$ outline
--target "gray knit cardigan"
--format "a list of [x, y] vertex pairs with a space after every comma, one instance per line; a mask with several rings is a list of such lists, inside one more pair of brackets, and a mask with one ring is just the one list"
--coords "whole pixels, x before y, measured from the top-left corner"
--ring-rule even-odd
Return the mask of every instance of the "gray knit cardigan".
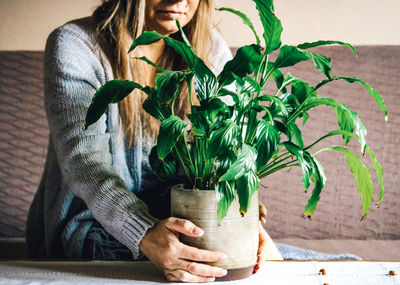
[[[87, 109], [96, 90], [113, 78], [112, 68], [102, 48], [96, 40], [93, 23], [90, 17], [70, 22], [56, 29], [49, 35], [45, 49], [44, 66], [45, 106], [50, 132], [45, 169], [37, 192], [29, 211], [26, 232], [28, 255], [33, 258], [81, 258], [86, 234], [96, 220], [109, 233], [132, 252], [134, 260], [140, 257], [139, 244], [148, 229], [152, 227], [158, 220], [150, 215], [147, 205], [137, 197], [134, 193], [155, 185], [156, 181], [148, 162], [149, 151], [154, 144], [154, 138], [148, 137], [143, 131], [142, 138], [134, 147], [129, 147], [124, 139], [119, 117], [117, 104], [112, 104], [105, 115], [85, 131], [83, 127]], [[220, 72], [224, 63], [231, 58], [230, 50], [217, 31], [213, 31], [213, 42], [210, 62], [215, 73]]]

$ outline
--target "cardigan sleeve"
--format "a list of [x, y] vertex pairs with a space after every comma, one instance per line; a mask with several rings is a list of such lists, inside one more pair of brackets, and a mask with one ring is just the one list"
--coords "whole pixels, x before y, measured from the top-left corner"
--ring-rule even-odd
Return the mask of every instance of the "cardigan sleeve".
[[158, 220], [151, 216], [147, 207], [135, 194], [129, 191], [122, 178], [118, 175], [113, 166], [109, 146], [110, 135], [107, 131], [106, 118], [104, 114], [99, 121], [92, 125], [85, 131], [84, 124], [87, 109], [96, 90], [107, 81], [105, 71], [89, 32], [74, 24], [68, 24], [57, 29], [50, 34], [46, 44], [44, 64], [45, 90], [45, 106], [49, 124], [50, 132], [59, 165], [62, 172], [63, 184], [67, 185], [71, 192], [83, 200], [97, 221], [113, 236], [131, 250], [135, 259], [140, 257], [139, 244], [148, 229], [152, 227]]

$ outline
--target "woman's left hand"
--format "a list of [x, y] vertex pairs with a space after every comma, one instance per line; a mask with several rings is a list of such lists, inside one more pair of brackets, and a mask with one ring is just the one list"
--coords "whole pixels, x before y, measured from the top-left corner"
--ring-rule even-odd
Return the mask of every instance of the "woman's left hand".
[[257, 253], [258, 257], [256, 266], [254, 267], [253, 274], [257, 272], [262, 265], [266, 259], [271, 260], [284, 260], [270, 237], [263, 227], [261, 223], [265, 223], [267, 216], [267, 211], [265, 207], [262, 203], [259, 203], [259, 248]]

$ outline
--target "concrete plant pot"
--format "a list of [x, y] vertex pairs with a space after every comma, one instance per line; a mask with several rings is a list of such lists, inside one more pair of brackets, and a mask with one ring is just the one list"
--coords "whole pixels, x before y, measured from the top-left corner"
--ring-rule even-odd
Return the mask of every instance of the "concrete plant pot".
[[251, 206], [247, 213], [242, 217], [239, 211], [239, 204], [237, 196], [233, 202], [226, 216], [222, 221], [220, 225], [217, 224], [217, 204], [215, 190], [199, 190], [185, 189], [182, 183], [172, 187], [171, 192], [171, 216], [190, 220], [196, 225], [203, 229], [205, 233], [202, 237], [194, 238], [183, 235], [180, 237], [182, 242], [188, 245], [203, 249], [219, 251], [227, 254], [227, 259], [207, 264], [224, 268], [228, 270], [228, 274], [221, 278], [217, 278], [217, 280], [233, 280], [245, 278], [251, 276], [254, 267], [257, 261], [257, 254], [259, 243], [259, 205], [258, 192], [254, 194], [251, 202]]

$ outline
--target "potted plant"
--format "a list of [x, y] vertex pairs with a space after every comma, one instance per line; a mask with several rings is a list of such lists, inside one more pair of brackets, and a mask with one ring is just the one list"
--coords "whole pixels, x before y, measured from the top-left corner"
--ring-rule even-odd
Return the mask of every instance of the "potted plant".
[[[233, 59], [226, 63], [221, 73], [216, 76], [195, 53], [177, 21], [181, 40], [163, 36], [154, 31], [146, 31], [132, 43], [129, 53], [140, 45], [146, 45], [162, 40], [177, 51], [188, 64], [187, 70], [166, 70], [145, 58], [140, 58], [158, 69], [155, 79], [155, 88], [128, 81], [113, 80], [108, 82], [97, 91], [87, 113], [85, 128], [99, 119], [109, 104], [119, 102], [137, 88], [149, 95], [143, 104], [144, 110], [161, 121], [157, 144], [152, 150], [149, 160], [154, 172], [161, 181], [176, 175], [178, 163], [183, 169], [186, 176], [185, 184], [175, 186], [172, 190], [172, 215], [190, 219], [199, 226], [204, 228], [206, 234], [201, 238], [195, 239], [185, 238], [184, 242], [203, 248], [222, 251], [228, 254], [228, 259], [213, 264], [229, 269], [250, 268], [256, 263], [258, 241], [258, 195], [254, 195], [259, 187], [261, 179], [287, 167], [300, 166], [302, 171], [302, 181], [306, 190], [313, 184], [312, 193], [302, 215], [309, 217], [314, 213], [326, 180], [323, 167], [314, 156], [324, 151], [336, 151], [343, 154], [355, 178], [362, 201], [362, 219], [366, 216], [371, 205], [374, 188], [368, 169], [362, 162], [359, 157], [344, 146], [334, 146], [323, 148], [311, 153], [323, 139], [333, 136], [342, 136], [345, 145], [353, 138], [359, 141], [362, 153], [368, 153], [378, 177], [380, 193], [377, 205], [382, 201], [384, 191], [381, 166], [366, 141], [366, 127], [355, 112], [335, 99], [319, 96], [316, 92], [325, 85], [336, 80], [361, 83], [376, 102], [387, 120], [387, 111], [380, 94], [367, 83], [357, 77], [332, 76], [331, 59], [308, 50], [314, 47], [333, 44], [341, 45], [348, 48], [356, 55], [354, 47], [350, 44], [338, 41], [320, 41], [293, 46], [281, 44], [282, 24], [274, 13], [273, 1], [254, 0], [264, 31], [262, 44], [250, 19], [239, 11], [228, 8], [218, 9], [231, 12], [241, 17], [254, 33], [256, 43], [240, 47]], [[307, 123], [308, 111], [320, 105], [330, 106], [336, 114], [339, 128], [328, 133], [309, 145], [304, 145], [300, 126]], [[281, 69], [308, 60], [313, 61], [315, 67], [325, 75], [326, 79], [313, 86], [289, 73], [283, 74]], [[174, 114], [174, 103], [183, 83], [187, 84], [192, 113], [187, 114], [188, 122]], [[270, 79], [275, 81], [276, 89], [273, 94], [267, 94], [264, 87]], [[275, 61], [269, 61], [270, 54], [275, 51], [278, 55]], [[192, 105], [192, 96], [197, 96], [200, 106]]]

